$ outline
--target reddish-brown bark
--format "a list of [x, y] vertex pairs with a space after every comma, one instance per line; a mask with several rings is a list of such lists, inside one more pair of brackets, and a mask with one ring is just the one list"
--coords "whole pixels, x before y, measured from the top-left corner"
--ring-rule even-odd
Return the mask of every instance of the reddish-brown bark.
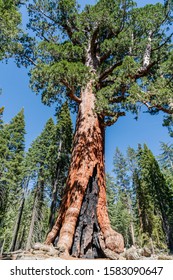
[[71, 163], [66, 186], [65, 194], [60, 208], [58, 217], [51, 231], [48, 235], [45, 244], [52, 244], [58, 235], [58, 242], [57, 246], [60, 248], [64, 248], [67, 253], [71, 252], [74, 240], [76, 228], [82, 205], [86, 192], [87, 188], [95, 170], [98, 189], [98, 196], [96, 208], [96, 216], [103, 242], [101, 242], [100, 246], [103, 250], [106, 248], [118, 253], [122, 252], [124, 248], [124, 244], [123, 237], [119, 234], [112, 230], [109, 219], [107, 210], [105, 178], [104, 155], [104, 128], [98, 116], [94, 111], [95, 107], [95, 96], [92, 87], [92, 82], [89, 82], [85, 88], [81, 93], [81, 101], [79, 108], [75, 135], [73, 145], [73, 149]]

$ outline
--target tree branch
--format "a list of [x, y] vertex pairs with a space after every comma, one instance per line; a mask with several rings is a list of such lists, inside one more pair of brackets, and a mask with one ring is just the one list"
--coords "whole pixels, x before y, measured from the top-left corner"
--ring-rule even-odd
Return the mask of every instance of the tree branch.
[[100, 74], [99, 80], [101, 81], [107, 77], [108, 75], [112, 73], [114, 69], [121, 65], [122, 65], [122, 61], [120, 61], [114, 64], [109, 68], [104, 71], [104, 72]]
[[[75, 39], [76, 40], [72, 39], [73, 35], [72, 27], [71, 27], [69, 22], [67, 20], [65, 24], [61, 23], [61, 26], [66, 30], [67, 34], [72, 42], [74, 43], [78, 42], [76, 43], [80, 43], [79, 41]], [[39, 11], [42, 15], [56, 24], [60, 25], [60, 22], [59, 22], [52, 17], [46, 14], [42, 9], [38, 9], [38, 13]], [[30, 9], [31, 11], [33, 10], [31, 9]]]
[[156, 51], [163, 47], [167, 42], [170, 42], [168, 41], [172, 38], [173, 34], [172, 32], [170, 36], [168, 36], [168, 37], [165, 41], [165, 42], [161, 44], [161, 45], [156, 48], [152, 49], [152, 52]]
[[119, 103], [125, 100], [125, 99], [124, 95], [120, 96], [119, 96], [109, 99], [109, 103], [113, 104], [114, 103]]
[[90, 46], [91, 50], [91, 54], [92, 56], [95, 55], [96, 40], [98, 32], [99, 32], [99, 26], [96, 26], [96, 27], [92, 35]]
[[154, 104], [156, 105], [150, 105], [148, 101], [143, 101], [142, 103], [150, 110], [154, 108], [158, 109], [159, 111], [163, 111], [165, 113], [169, 114], [173, 114], [173, 109], [167, 109], [160, 105]]
[[102, 123], [104, 124], [101, 124], [105, 127], [113, 125], [116, 121], [117, 123], [118, 118], [122, 116], [125, 116], [125, 112], [119, 112], [115, 113], [111, 113], [113, 114], [109, 113], [109, 117], [110, 115], [111, 117], [112, 118]]
[[140, 67], [135, 75], [133, 76], [130, 75], [131, 78], [136, 80], [137, 79], [146, 75], [148, 72], [153, 66], [156, 62], [154, 62], [150, 63], [151, 58], [151, 54], [152, 50], [151, 45], [153, 32], [150, 29], [148, 36], [148, 42], [145, 49], [143, 57], [143, 63], [142, 67]]
[[104, 54], [100, 57], [99, 62], [101, 64], [110, 56], [111, 52], [111, 50], [108, 51], [108, 52]]
[[155, 61], [151, 63], [146, 67], [144, 68], [142, 67], [138, 70], [136, 74], [132, 76], [133, 75], [129, 75], [131, 79], [137, 80], [135, 79], [137, 79], [145, 76], [149, 71], [156, 63], [156, 61]]
[[64, 84], [64, 86], [70, 91], [67, 92], [67, 96], [72, 100], [78, 103], [79, 105], [81, 103], [81, 99], [75, 95], [75, 90], [73, 86], [71, 87], [67, 81], [63, 80], [60, 81]]
[[81, 99], [75, 95], [73, 91], [68, 91], [70, 92], [66, 94], [70, 97], [70, 99], [78, 103], [79, 105], [81, 103]]
[[37, 62], [36, 64], [35, 61], [31, 58], [25, 54], [24, 55], [24, 56], [32, 65], [37, 66]]
[[76, 44], [76, 43], [80, 44], [80, 43], [77, 39], [73, 39], [73, 31], [71, 26], [69, 25], [71, 25], [67, 20], [65, 24], [62, 23], [62, 27], [66, 30], [67, 34], [72, 42], [72, 43]]

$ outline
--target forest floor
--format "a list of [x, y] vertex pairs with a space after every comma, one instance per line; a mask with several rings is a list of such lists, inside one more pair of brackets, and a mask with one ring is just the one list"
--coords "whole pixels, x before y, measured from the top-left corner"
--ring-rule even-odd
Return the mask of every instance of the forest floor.
[[[28, 251], [20, 250], [13, 252], [3, 253], [5, 254], [0, 255], [0, 260], [43, 260], [47, 259], [52, 260], [87, 260], [83, 258], [81, 259], [61, 254], [57, 251], [57, 249], [51, 246], [47, 246], [41, 245], [41, 249], [39, 244], [35, 244], [33, 248]], [[173, 260], [173, 254], [166, 253], [161, 251], [153, 252], [148, 248], [147, 247], [141, 248], [135, 248], [133, 245], [132, 247], [124, 251], [122, 254], [118, 255], [116, 253], [116, 258], [114, 254], [112, 258], [103, 258], [98, 260], [101, 260], [109, 259], [124, 260]]]

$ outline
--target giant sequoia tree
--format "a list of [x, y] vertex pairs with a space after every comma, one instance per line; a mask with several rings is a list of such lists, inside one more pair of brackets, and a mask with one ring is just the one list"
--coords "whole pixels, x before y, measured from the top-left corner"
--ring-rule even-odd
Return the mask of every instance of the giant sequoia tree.
[[42, 94], [42, 102], [49, 105], [53, 102], [61, 103], [64, 97], [68, 99], [72, 108], [78, 112], [70, 167], [65, 192], [56, 222], [46, 239], [46, 244], [52, 244], [58, 236], [58, 248], [79, 257], [97, 257], [110, 250], [119, 253], [124, 250], [123, 237], [111, 228], [107, 211], [105, 177], [104, 154], [105, 128], [113, 124], [128, 111], [137, 113], [140, 107], [145, 105], [147, 110], [152, 113], [162, 111], [171, 115], [173, 111], [172, 89], [173, 83], [171, 68], [173, 55], [170, 45], [171, 41], [171, 35], [168, 29], [171, 22], [171, 8], [168, 0], [164, 5], [159, 3], [155, 5], [148, 5], [142, 8], [137, 8], [132, 0], [99, 0], [94, 6], [88, 5], [81, 11], [75, 0], [35, 0], [29, 5], [30, 27], [39, 38], [39, 42], [35, 50], [31, 50], [28, 45], [23, 51], [24, 57], [29, 59], [33, 64], [31, 72], [31, 82], [33, 90]]

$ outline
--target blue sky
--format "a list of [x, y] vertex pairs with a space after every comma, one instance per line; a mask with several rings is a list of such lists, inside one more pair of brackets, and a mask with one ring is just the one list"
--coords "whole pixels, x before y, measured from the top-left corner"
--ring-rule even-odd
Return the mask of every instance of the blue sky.
[[[4, 116], [3, 118], [5, 122], [9, 122], [23, 107], [25, 112], [26, 130], [26, 148], [28, 148], [31, 143], [41, 132], [46, 122], [50, 117], [54, 117], [55, 111], [55, 106], [49, 107], [46, 106], [41, 103], [40, 96], [36, 96], [29, 88], [29, 78], [27, 74], [27, 70], [24, 68], [18, 68], [12, 60], [10, 60], [7, 65], [4, 61], [0, 63], [0, 88], [2, 88], [2, 94], [0, 97], [0, 107], [5, 106]], [[113, 168], [112, 166], [113, 156], [117, 146], [124, 154], [129, 146], [137, 148], [138, 143], [146, 143], [155, 155], [160, 154], [160, 142], [172, 143], [172, 139], [168, 134], [167, 128], [162, 127], [162, 121], [163, 117], [162, 114], [155, 116], [151, 116], [145, 113], [141, 113], [138, 121], [134, 120], [134, 115], [129, 114], [125, 117], [120, 118], [116, 124], [106, 129], [106, 171], [111, 172]], [[138, 5], [149, 3], [153, 4], [160, 1], [137, 1]], [[93, 0], [87, 1], [82, 1], [82, 6], [86, 3], [93, 4], [97, 1]]]

